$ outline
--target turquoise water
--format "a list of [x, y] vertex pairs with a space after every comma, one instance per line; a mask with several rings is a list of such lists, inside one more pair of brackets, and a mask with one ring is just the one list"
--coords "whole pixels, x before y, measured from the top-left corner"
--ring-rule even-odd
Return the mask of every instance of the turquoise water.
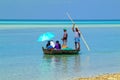
[[[23, 19], [19, 20], [13, 20], [15, 19], [11, 20], [0, 20], [0, 24], [6, 24], [4, 25], [9, 24], [7, 25], [12, 24], [20, 24], [18, 25], [23, 24], [32, 24], [36, 25], [43, 24], [41, 25], [45, 24], [44, 25], [48, 24], [48, 25], [53, 24], [57, 25], [55, 24], [71, 24], [73, 23], [69, 20], [21, 20]], [[73, 21], [77, 24], [120, 24], [120, 20], [75, 20]]]
[[[113, 27], [108, 27], [110, 28], [105, 27], [103, 27], [107, 25], [102, 25], [102, 27], [96, 27], [100, 25], [94, 25], [97, 26], [93, 28], [85, 27], [80, 27], [81, 32], [82, 30], [83, 35], [89, 46], [91, 50], [92, 51], [88, 51], [85, 46], [82, 40], [81, 41], [81, 50], [79, 54], [77, 55], [44, 55], [42, 50], [41, 47], [46, 45], [46, 41], [42, 42], [37, 42], [39, 35], [45, 32], [51, 32], [55, 33], [55, 38], [53, 38], [54, 41], [59, 40], [61, 44], [62, 43], [61, 38], [63, 34], [63, 27], [61, 26], [71, 26], [69, 25], [59, 25], [59, 26], [55, 24], [53, 25], [57, 27], [53, 29], [52, 25], [45, 25], [48, 27], [44, 29], [42, 24], [40, 24], [39, 27], [33, 27], [36, 25], [32, 25], [32, 28], [29, 28], [29, 24], [27, 28], [23, 28], [23, 27], [25, 25], [14, 25], [16, 28], [8, 29], [7, 28], [3, 29], [0, 30], [0, 80], [68, 80], [74, 77], [86, 77], [103, 74], [106, 73], [113, 73], [120, 72], [120, 46], [119, 48], [120, 42], [120, 27], [115, 27], [112, 25]], [[67, 28], [67, 29], [69, 37], [68, 40], [68, 45], [70, 48], [74, 48], [74, 35], [71, 29], [71, 27]], [[11, 28], [11, 25], [0, 25], [0, 27], [5, 26], [10, 26]], [[21, 26], [22, 28], [20, 29], [17, 28], [18, 26], [20, 27]]]

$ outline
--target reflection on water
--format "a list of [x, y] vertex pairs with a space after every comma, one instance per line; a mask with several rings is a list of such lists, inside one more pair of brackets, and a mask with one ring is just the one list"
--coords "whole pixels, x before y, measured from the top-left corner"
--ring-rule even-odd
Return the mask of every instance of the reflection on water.
[[[65, 80], [66, 77], [70, 77], [76, 75], [77, 72], [80, 72], [80, 55], [79, 54], [77, 55], [44, 55], [43, 58], [44, 59], [42, 63], [41, 64], [42, 70], [45, 71], [51, 75], [51, 79], [53, 77], [57, 79], [55, 80], [59, 80], [60, 78], [60, 80], [64, 78]], [[47, 70], [44, 70], [45, 69]]]

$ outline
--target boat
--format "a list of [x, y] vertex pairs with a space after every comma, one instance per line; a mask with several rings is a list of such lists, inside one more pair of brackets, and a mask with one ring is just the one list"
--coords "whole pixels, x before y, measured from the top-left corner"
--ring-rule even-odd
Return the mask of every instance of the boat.
[[43, 46], [42, 49], [44, 53], [44, 54], [53, 55], [58, 54], [56, 55], [62, 54], [66, 54], [70, 55], [74, 54], [78, 54], [80, 50], [51, 50], [45, 49]]

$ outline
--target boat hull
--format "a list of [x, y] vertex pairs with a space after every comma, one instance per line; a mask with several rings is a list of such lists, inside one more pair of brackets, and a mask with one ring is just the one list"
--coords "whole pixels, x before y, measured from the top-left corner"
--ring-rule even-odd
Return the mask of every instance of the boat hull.
[[68, 54], [69, 55], [78, 54], [80, 50], [51, 50], [45, 49], [43, 46], [42, 49], [45, 55], [46, 54], [51, 55], [54, 54], [52, 55], [58, 54], [56, 55], [63, 54]]

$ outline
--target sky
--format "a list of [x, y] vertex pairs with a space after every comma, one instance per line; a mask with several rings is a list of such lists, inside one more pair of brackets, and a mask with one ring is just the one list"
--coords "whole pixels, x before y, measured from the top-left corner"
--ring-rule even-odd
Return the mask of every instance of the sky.
[[73, 19], [77, 19], [81, 20], [86, 19], [84, 20], [93, 19], [120, 19], [120, 9], [119, 11], [120, 5], [120, 0], [0, 0], [0, 19], [45, 19], [49, 20], [54, 19], [54, 20], [59, 19], [68, 19], [66, 12], [68, 12], [71, 16]]

